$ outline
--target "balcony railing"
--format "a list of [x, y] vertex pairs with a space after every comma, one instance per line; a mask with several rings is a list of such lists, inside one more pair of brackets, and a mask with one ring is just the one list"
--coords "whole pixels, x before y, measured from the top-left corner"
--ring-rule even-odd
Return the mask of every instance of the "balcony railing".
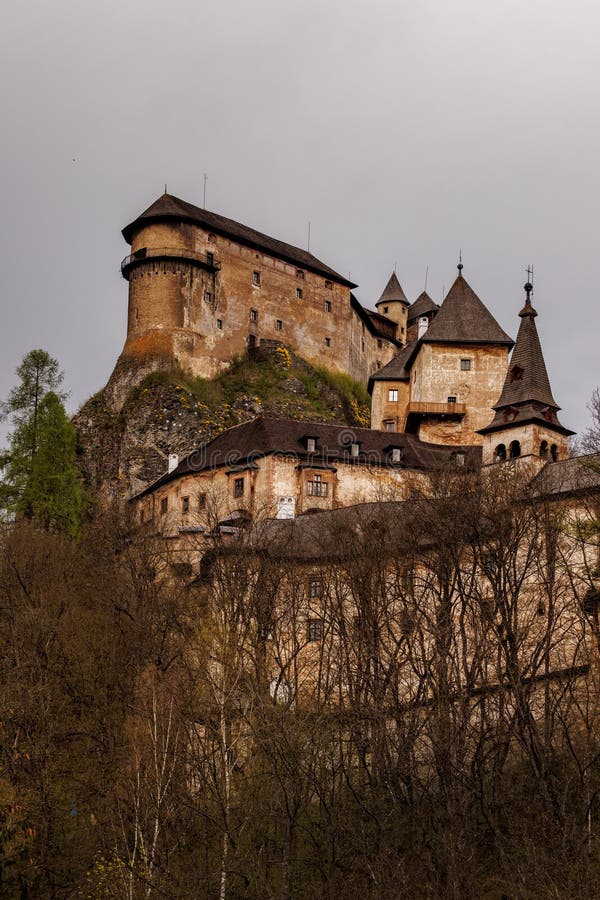
[[166, 248], [141, 248], [123, 259], [121, 266], [121, 272], [124, 278], [128, 279], [130, 271], [138, 265], [150, 260], [158, 262], [185, 261], [201, 268], [216, 271], [221, 268], [220, 263], [216, 261], [211, 253], [206, 253], [180, 248]]
[[463, 417], [466, 413], [466, 404], [462, 403], [439, 403], [417, 402], [412, 402], [408, 404], [407, 414], [424, 415]]

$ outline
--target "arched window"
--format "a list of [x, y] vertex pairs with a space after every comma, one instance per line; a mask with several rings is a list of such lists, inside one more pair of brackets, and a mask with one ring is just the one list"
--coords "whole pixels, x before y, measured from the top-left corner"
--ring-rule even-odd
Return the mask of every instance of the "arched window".
[[545, 440], [543, 440], [540, 445], [540, 447], [539, 454], [542, 459], [547, 459], [548, 457], [548, 442]]
[[494, 459], [496, 462], [501, 461], [505, 461], [507, 457], [505, 444], [499, 444], [495, 450]]
[[552, 444], [550, 450], [551, 457], [553, 461], [557, 461], [558, 459], [558, 449], [556, 444]]
[[511, 442], [509, 449], [510, 459], [515, 459], [521, 456], [521, 449], [520, 442], [516, 440]]

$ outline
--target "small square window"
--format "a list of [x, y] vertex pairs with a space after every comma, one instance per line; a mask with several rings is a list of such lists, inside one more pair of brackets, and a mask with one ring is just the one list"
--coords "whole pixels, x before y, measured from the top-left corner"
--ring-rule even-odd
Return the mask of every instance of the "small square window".
[[209, 243], [216, 244], [216, 235], [213, 233], [209, 233], [207, 239]]
[[296, 295], [297, 299], [302, 299], [303, 295], [303, 293], [302, 288], [298, 288], [300, 287], [296, 288]]
[[203, 511], [206, 507], [206, 494], [204, 493], [200, 493], [198, 497], [198, 508]]
[[387, 306], [386, 305], [383, 309], [384, 314], [387, 314], [389, 310], [389, 307]]
[[393, 402], [397, 402], [398, 400], [398, 390], [396, 389], [389, 389], [388, 392], [388, 401]]
[[244, 477], [240, 478], [236, 478], [234, 481], [234, 498], [239, 498], [243, 497], [244, 493]]
[[189, 512], [190, 505], [189, 496], [186, 496], [182, 498], [182, 513], [185, 514]]
[[384, 422], [384, 427], [386, 432], [394, 432], [395, 430], [395, 425], [394, 421], [390, 420]]
[[164, 496], [161, 500], [160, 505], [160, 510], [161, 514], [165, 514], [167, 512], [168, 508], [168, 498]]
[[321, 641], [323, 637], [323, 623], [322, 619], [308, 619], [307, 626], [307, 641], [312, 642]]
[[216, 321], [216, 326], [218, 330], [222, 330], [223, 326], [223, 320], [218, 318]]
[[462, 358], [460, 362], [460, 365], [461, 371], [470, 371], [471, 369], [472, 364], [472, 360], [469, 358]]
[[204, 299], [205, 301], [210, 303], [211, 302], [213, 297], [212, 292], [208, 291], [204, 291]]
[[330, 280], [326, 280], [325, 283], [325, 288], [328, 289], [332, 289], [332, 283]]
[[447, 399], [447, 403], [450, 405], [456, 404], [457, 400], [456, 396], [448, 396]]
[[324, 303], [325, 311], [327, 312], [331, 312], [332, 306], [331, 301], [327, 300], [325, 300], [325, 305]]
[[259, 286], [261, 282], [261, 274], [258, 270], [253, 272], [253, 277], [252, 282], [254, 286]]
[[249, 318], [250, 316], [250, 321], [255, 322], [259, 321], [258, 320], [258, 311], [255, 309], [250, 309]]
[[326, 337], [325, 340], [325, 345], [328, 347], [332, 346], [331, 345], [331, 339], [328, 337]]
[[303, 270], [299, 269], [296, 270], [296, 275], [298, 279], [304, 280], [305, 274]]
[[275, 328], [277, 331], [281, 331], [283, 326], [282, 320], [277, 319], [275, 324]]

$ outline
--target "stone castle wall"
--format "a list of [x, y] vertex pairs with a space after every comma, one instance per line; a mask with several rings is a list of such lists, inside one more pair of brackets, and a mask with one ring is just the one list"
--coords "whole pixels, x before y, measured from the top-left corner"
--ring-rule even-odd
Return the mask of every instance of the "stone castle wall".
[[[344, 372], [365, 383], [370, 374], [393, 358], [398, 349], [392, 342], [376, 337], [352, 307], [348, 286], [223, 236], [213, 234], [194, 224], [157, 222], [140, 228], [133, 238], [132, 255], [147, 253], [147, 258], [137, 261], [129, 273], [128, 333], [122, 356], [136, 361], [149, 357], [171, 359], [175, 365], [194, 375], [211, 378], [224, 369], [233, 357], [264, 340], [276, 340], [291, 347], [304, 359], [334, 371]], [[198, 266], [186, 258], [186, 253], [204, 261]], [[158, 250], [168, 250], [171, 258], [160, 259]]]

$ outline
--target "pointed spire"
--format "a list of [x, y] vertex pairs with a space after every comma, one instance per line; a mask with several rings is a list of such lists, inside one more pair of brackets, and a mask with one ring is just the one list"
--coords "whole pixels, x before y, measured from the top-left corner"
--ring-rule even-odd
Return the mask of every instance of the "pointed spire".
[[462, 277], [462, 271], [464, 267], [462, 261], [462, 250], [459, 250], [459, 261], [457, 265], [457, 269], [459, 274], [459, 277]]
[[516, 404], [535, 401], [558, 410], [558, 405], [553, 397], [535, 321], [537, 313], [531, 303], [532, 284], [528, 281], [525, 286], [526, 298], [525, 304], [519, 313], [521, 320], [515, 346], [511, 358], [507, 375], [501, 396], [495, 409]]
[[513, 347], [513, 340], [504, 331], [464, 278], [460, 271], [423, 339], [427, 343], [466, 343], [489, 344]]
[[384, 290], [376, 305], [386, 302], [400, 302], [405, 303], [408, 307], [409, 303], [406, 297], [394, 270], [392, 273]]
[[563, 426], [558, 419], [557, 413], [560, 408], [553, 397], [535, 321], [537, 313], [531, 302], [532, 285], [529, 280], [525, 286], [526, 299], [523, 307], [519, 314], [521, 320], [515, 345], [511, 357], [503, 389], [498, 403], [493, 407], [496, 412], [492, 423], [479, 431], [482, 435], [512, 427], [519, 427], [528, 422], [536, 421], [551, 429], [564, 435], [574, 434]]

